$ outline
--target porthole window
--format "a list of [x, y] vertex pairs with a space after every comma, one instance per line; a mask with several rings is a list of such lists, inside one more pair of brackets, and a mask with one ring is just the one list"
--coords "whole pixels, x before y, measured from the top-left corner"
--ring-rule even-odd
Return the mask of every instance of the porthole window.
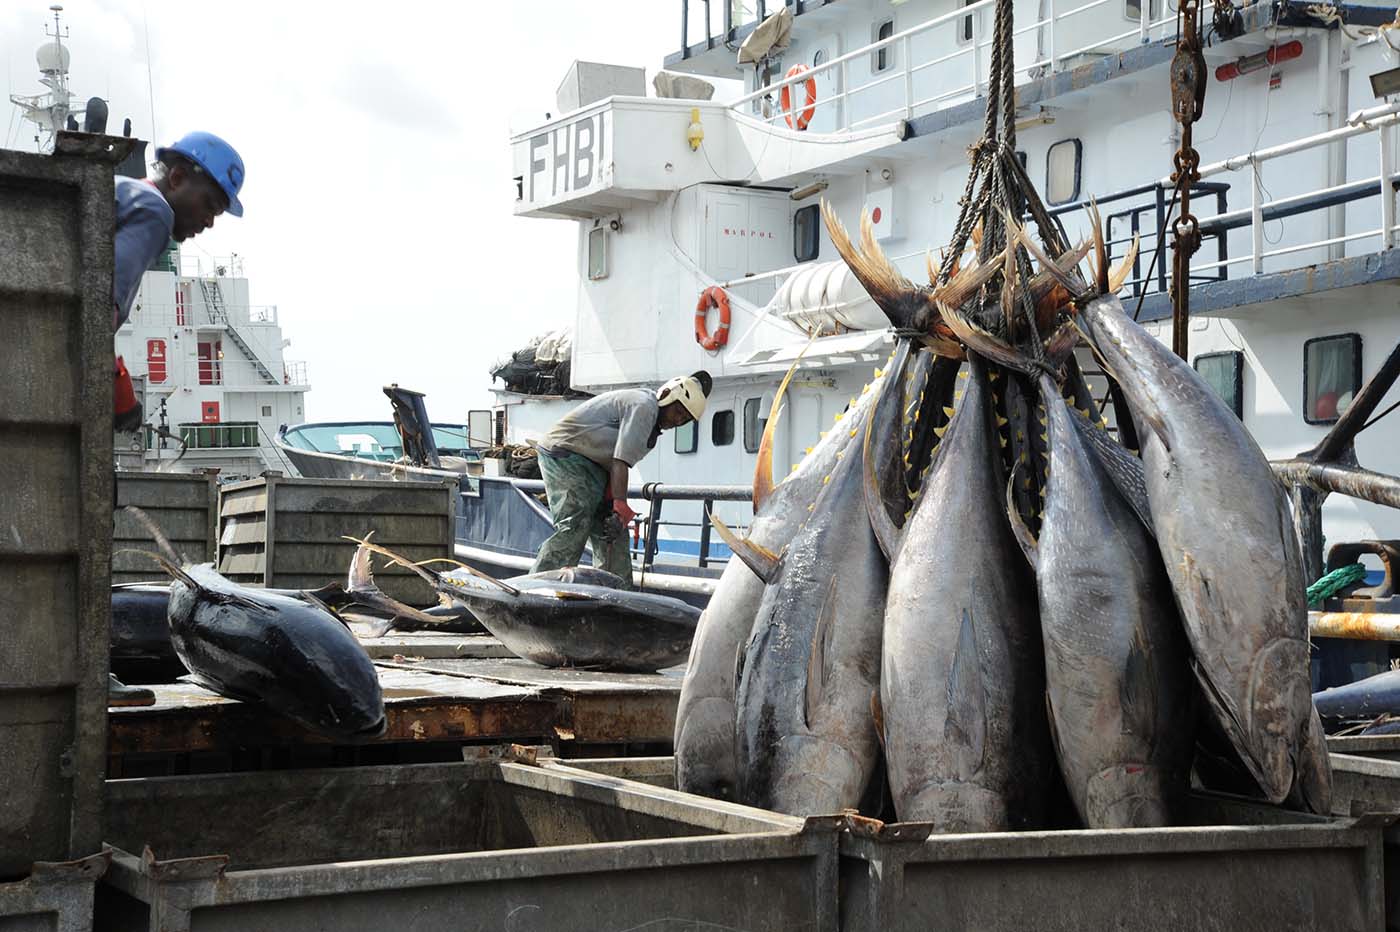
[[729, 445], [733, 442], [735, 431], [735, 415], [733, 410], [715, 411], [712, 420], [712, 444], [717, 447]]
[[692, 420], [674, 429], [674, 451], [678, 454], [692, 454], [696, 452], [698, 443], [698, 432], [696, 422]]
[[743, 411], [743, 440], [745, 451], [749, 453], [757, 453], [760, 446], [762, 434], [766, 427], [767, 418], [760, 418], [762, 402], [762, 397], [753, 397], [745, 400]]
[[820, 250], [820, 220], [818, 204], [812, 204], [795, 210], [793, 225], [794, 258], [798, 262], [806, 262], [817, 258]]
[[1236, 416], [1242, 418], [1243, 404], [1243, 353], [1235, 351], [1198, 355], [1193, 362], [1193, 367], [1206, 383], [1221, 397]]
[[588, 238], [588, 276], [590, 280], [600, 280], [607, 277], [608, 271], [607, 248], [608, 244], [606, 227], [600, 226], [589, 231]]
[[1082, 154], [1082, 145], [1080, 140], [1076, 138], [1059, 141], [1051, 146], [1047, 153], [1046, 199], [1049, 204], [1056, 205], [1066, 204], [1078, 200], [1080, 196], [1080, 189]]
[[[875, 51], [872, 57], [872, 71], [881, 72], [893, 68], [895, 63], [894, 58], [894, 46], [892, 45], [883, 46]], [[880, 23], [875, 30], [874, 41], [878, 42], [891, 37], [894, 32], [894, 21], [890, 19]]]
[[1361, 385], [1361, 337], [1357, 334], [1341, 334], [1308, 340], [1304, 344], [1303, 372], [1304, 376], [1304, 420], [1310, 424], [1333, 424], [1349, 407]]

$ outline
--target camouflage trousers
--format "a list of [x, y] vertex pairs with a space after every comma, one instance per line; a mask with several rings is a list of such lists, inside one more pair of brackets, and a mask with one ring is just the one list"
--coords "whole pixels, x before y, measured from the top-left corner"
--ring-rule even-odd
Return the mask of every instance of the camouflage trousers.
[[531, 573], [577, 565], [587, 542], [592, 542], [593, 566], [620, 576], [627, 588], [633, 588], [631, 560], [627, 542], [627, 533], [621, 522], [611, 510], [606, 492], [609, 478], [604, 469], [584, 456], [570, 452], [556, 456], [540, 452], [539, 464], [555, 529], [541, 547]]

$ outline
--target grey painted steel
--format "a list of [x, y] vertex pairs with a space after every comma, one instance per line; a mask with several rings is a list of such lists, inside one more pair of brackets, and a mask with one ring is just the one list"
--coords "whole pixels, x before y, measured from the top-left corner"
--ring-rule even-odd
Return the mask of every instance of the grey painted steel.
[[110, 852], [105, 851], [76, 861], [34, 863], [32, 873], [24, 880], [10, 883], [0, 883], [0, 932], [87, 932], [93, 928], [93, 908], [95, 885], [110, 863]]
[[[1400, 910], [1384, 910], [1382, 827], [1386, 820], [1323, 819], [1219, 797], [1193, 797], [1194, 828], [930, 836], [928, 824], [890, 824], [855, 817], [841, 837], [841, 929], [845, 932], [945, 929], [1076, 931], [1087, 929], [1186, 930], [1381, 929], [1383, 914], [1400, 918]], [[673, 758], [619, 758], [547, 762], [646, 782], [673, 783]], [[1386, 835], [1384, 863], [1400, 880], [1400, 858], [1390, 859], [1390, 834]], [[1394, 794], [1400, 811], [1400, 782]]]
[[[220, 487], [218, 570], [235, 582], [285, 589], [315, 589], [334, 581], [344, 581], [356, 545], [342, 538], [346, 535], [361, 537], [373, 531], [375, 541], [414, 561], [454, 557], [458, 482], [401, 482], [366, 480], [287, 478], [269, 471], [260, 478]], [[438, 604], [436, 592], [405, 568], [391, 566], [376, 570], [376, 580], [386, 594], [417, 607]]]
[[[1400, 761], [1386, 758], [1339, 753], [1335, 750], [1337, 738], [1329, 738], [1329, 748], [1335, 748], [1330, 755], [1333, 775], [1332, 809], [1339, 814], [1362, 813], [1388, 813], [1393, 822], [1384, 830], [1386, 928], [1393, 930], [1400, 929], [1400, 826], [1393, 821], [1400, 812]], [[1393, 753], [1400, 746], [1395, 740], [1398, 736], [1344, 739], [1359, 751], [1365, 746], [1361, 742], [1371, 742], [1372, 751], [1381, 754]]]
[[1329, 751], [1336, 754], [1370, 757], [1393, 760], [1400, 760], [1400, 734], [1369, 736], [1328, 736], [1327, 743]]
[[152, 551], [158, 550], [146, 529], [132, 516], [123, 510], [128, 505], [138, 506], [154, 520], [178, 552], [195, 563], [214, 562], [217, 544], [219, 493], [216, 469], [201, 473], [167, 473], [147, 471], [118, 471], [113, 536], [112, 583], [168, 582], [168, 576], [155, 562], [136, 553], [120, 551], [132, 549]]
[[[105, 753], [113, 451], [112, 234], [114, 221], [113, 168], [131, 141], [87, 136], [88, 153], [43, 156], [0, 150], [0, 319], [5, 323], [0, 348], [0, 628], [5, 633], [0, 658], [0, 758], [6, 775], [0, 801], [0, 879], [23, 875], [34, 861], [62, 861], [99, 851]], [[73, 136], [59, 139], [61, 151], [73, 150]]]
[[[335, 928], [340, 932], [394, 928], [461, 930], [539, 930], [721, 927], [733, 930], [836, 930], [835, 825], [812, 823], [565, 768], [485, 762], [111, 781], [111, 841], [117, 845], [98, 921], [112, 929], [186, 930]], [[149, 843], [156, 857], [131, 854]]]

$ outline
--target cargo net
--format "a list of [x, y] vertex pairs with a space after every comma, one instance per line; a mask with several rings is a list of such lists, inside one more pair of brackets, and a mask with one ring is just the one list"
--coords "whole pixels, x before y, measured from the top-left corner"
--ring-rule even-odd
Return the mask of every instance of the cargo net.
[[498, 363], [491, 371], [492, 379], [500, 379], [505, 385], [506, 390], [523, 394], [541, 396], [584, 397], [584, 393], [571, 389], [571, 360], [572, 336], [567, 327], [534, 338], [523, 348], [512, 353], [510, 357]]

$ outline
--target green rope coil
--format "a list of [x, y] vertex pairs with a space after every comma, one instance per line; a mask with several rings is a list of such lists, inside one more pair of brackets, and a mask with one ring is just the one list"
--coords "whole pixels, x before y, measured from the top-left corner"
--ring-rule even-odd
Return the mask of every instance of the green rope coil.
[[1327, 573], [1307, 588], [1307, 598], [1310, 606], [1319, 606], [1324, 600], [1333, 596], [1364, 578], [1366, 570], [1362, 564], [1355, 563]]

